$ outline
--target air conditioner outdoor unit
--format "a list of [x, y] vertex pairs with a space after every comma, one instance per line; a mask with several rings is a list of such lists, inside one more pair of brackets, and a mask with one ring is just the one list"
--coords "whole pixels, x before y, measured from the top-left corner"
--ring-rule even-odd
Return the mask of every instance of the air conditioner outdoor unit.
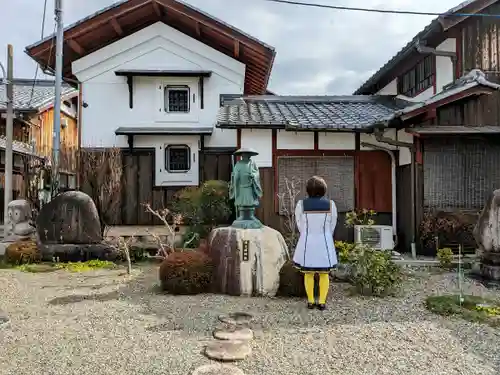
[[393, 250], [394, 246], [393, 234], [391, 226], [377, 225], [356, 225], [354, 228], [355, 243], [359, 243], [371, 246], [375, 249], [384, 250]]

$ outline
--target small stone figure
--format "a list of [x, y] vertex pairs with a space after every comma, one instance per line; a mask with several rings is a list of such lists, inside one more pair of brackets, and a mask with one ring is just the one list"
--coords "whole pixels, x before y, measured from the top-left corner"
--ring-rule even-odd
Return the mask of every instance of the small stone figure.
[[12, 242], [30, 239], [36, 230], [31, 224], [31, 209], [29, 203], [25, 200], [14, 200], [9, 203], [7, 207], [8, 213], [8, 221], [5, 227], [5, 242]]
[[263, 192], [260, 183], [260, 179], [259, 170], [255, 162], [250, 158], [259, 154], [255, 150], [247, 148], [243, 148], [236, 151], [234, 155], [242, 157], [235, 165], [232, 173], [229, 191], [230, 198], [235, 200], [235, 206], [237, 215], [237, 219], [233, 222], [232, 226], [243, 229], [257, 229], [262, 228], [262, 223], [254, 216], [255, 209], [259, 204], [259, 200], [262, 196]]

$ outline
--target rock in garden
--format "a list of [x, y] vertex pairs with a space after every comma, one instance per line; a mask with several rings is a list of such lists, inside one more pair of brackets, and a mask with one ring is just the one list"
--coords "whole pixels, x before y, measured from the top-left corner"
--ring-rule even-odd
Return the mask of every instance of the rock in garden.
[[500, 189], [494, 191], [488, 200], [480, 215], [474, 231], [474, 236], [479, 247], [480, 267], [480, 272], [483, 277], [494, 280], [500, 280]]
[[40, 242], [44, 244], [97, 244], [102, 242], [101, 226], [97, 209], [92, 199], [87, 194], [77, 191], [69, 191], [58, 195], [48, 203], [42, 207], [37, 218], [37, 234]]
[[216, 228], [212, 232], [209, 239], [209, 253], [214, 263], [214, 292], [233, 295], [260, 296], [275, 296], [279, 286], [279, 272], [288, 257], [288, 248], [281, 233], [269, 227], [265, 227], [258, 229], [242, 229], [231, 227]]
[[205, 365], [199, 367], [193, 371], [192, 375], [244, 375], [244, 372], [240, 369], [232, 365], [226, 364], [211, 364]]
[[230, 313], [225, 315], [221, 315], [219, 316], [219, 320], [224, 323], [226, 323], [230, 325], [244, 325], [248, 324], [252, 321], [253, 317], [251, 314], [242, 312], [236, 312], [234, 313]]
[[251, 348], [249, 344], [243, 341], [214, 341], [206, 346], [205, 351], [205, 355], [209, 358], [214, 360], [225, 361], [236, 361], [244, 359], [251, 354]]
[[251, 329], [234, 325], [229, 325], [226, 327], [218, 328], [214, 331], [213, 335], [216, 339], [220, 340], [237, 341], [248, 341], [253, 339], [253, 333]]
[[479, 217], [478, 221], [474, 230], [474, 234], [476, 241], [479, 246], [481, 251], [486, 252], [500, 252], [500, 189], [494, 191], [488, 200]]

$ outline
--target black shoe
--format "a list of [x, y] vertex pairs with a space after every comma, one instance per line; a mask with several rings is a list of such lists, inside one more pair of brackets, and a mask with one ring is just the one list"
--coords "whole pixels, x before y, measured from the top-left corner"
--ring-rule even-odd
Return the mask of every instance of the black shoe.
[[312, 303], [308, 303], [307, 306], [308, 309], [314, 309], [316, 306], [316, 304]]
[[324, 304], [319, 304], [318, 303], [317, 308], [322, 311], [326, 309], [326, 305]]

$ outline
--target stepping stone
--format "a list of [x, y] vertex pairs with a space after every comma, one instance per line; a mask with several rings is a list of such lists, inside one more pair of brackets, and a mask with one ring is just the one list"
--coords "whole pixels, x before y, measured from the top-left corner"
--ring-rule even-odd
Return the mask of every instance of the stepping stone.
[[242, 370], [234, 366], [226, 364], [211, 364], [209, 365], [205, 365], [199, 367], [193, 371], [192, 375], [244, 375]]
[[214, 338], [219, 340], [240, 341], [248, 341], [253, 339], [253, 333], [251, 329], [239, 326], [233, 325], [229, 325], [226, 327], [216, 328], [213, 334]]
[[0, 312], [0, 327], [7, 326], [9, 324], [10, 320], [7, 314], [6, 314], [1, 311]]
[[246, 342], [242, 341], [215, 341], [215, 342], [208, 344], [205, 349], [205, 355], [209, 358], [214, 360], [225, 361], [236, 361], [244, 359], [251, 354], [251, 348]]
[[254, 317], [250, 314], [242, 312], [235, 312], [237, 313], [232, 313], [225, 315], [221, 315], [220, 314], [219, 319], [221, 322], [233, 325], [242, 325], [250, 323], [253, 318]]

